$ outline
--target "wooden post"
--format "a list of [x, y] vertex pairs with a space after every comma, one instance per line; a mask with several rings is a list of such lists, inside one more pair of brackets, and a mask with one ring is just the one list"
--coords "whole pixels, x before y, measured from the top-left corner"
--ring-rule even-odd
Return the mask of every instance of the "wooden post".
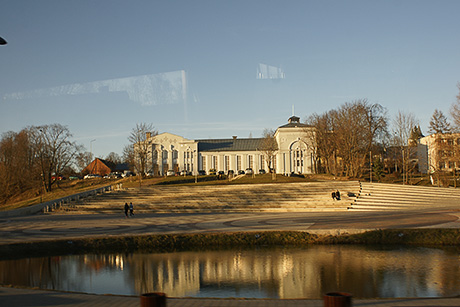
[[156, 293], [146, 293], [141, 295], [140, 298], [140, 306], [143, 307], [166, 307], [166, 295], [167, 294], [158, 292]]
[[324, 307], [351, 307], [352, 305], [352, 295], [348, 293], [340, 292], [332, 292], [324, 295], [323, 298], [324, 303]]

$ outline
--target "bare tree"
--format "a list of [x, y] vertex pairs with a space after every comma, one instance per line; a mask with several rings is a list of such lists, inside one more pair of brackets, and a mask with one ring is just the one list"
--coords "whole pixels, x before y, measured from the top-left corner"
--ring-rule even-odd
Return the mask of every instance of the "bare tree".
[[337, 154], [342, 158], [344, 169], [345, 176], [359, 177], [362, 173], [364, 166], [368, 160], [371, 148], [377, 139], [386, 132], [387, 126], [387, 121], [386, 110], [378, 104], [371, 104], [365, 99], [360, 99], [352, 102], [343, 104], [335, 113], [336, 115], [334, 131], [335, 137], [335, 141], [337, 145]]
[[278, 144], [274, 136], [275, 136], [275, 131], [274, 131], [270, 129], [264, 129], [263, 133], [263, 137], [262, 144], [260, 150], [262, 153], [270, 173], [272, 173], [272, 179], [275, 180], [276, 176], [276, 172], [274, 168], [276, 153], [278, 150]]
[[134, 153], [133, 146], [131, 145], [125, 145], [123, 149], [122, 157], [122, 161], [130, 166], [130, 170], [133, 171], [134, 163]]
[[80, 151], [82, 152], [78, 152], [75, 157], [75, 165], [79, 171], [80, 172], [82, 172], [92, 161], [92, 156], [90, 152], [84, 151], [86, 152]]
[[450, 113], [452, 117], [456, 132], [459, 131], [460, 131], [460, 82], [456, 84], [459, 90], [459, 94], [456, 97], [456, 102], [453, 103], [450, 110]]
[[415, 158], [417, 142], [414, 138], [415, 135], [414, 130], [419, 126], [414, 114], [410, 113], [406, 113], [399, 111], [395, 118], [393, 122], [393, 126], [394, 144], [401, 149], [402, 167], [403, 179], [403, 183], [406, 184], [409, 182], [409, 175], [415, 167], [413, 160]]
[[110, 152], [105, 159], [105, 160], [110, 162], [114, 164], [115, 165], [122, 163], [122, 159], [121, 158], [118, 154], [114, 152]]
[[315, 129], [306, 135], [316, 147], [317, 164], [323, 164], [324, 171], [335, 175], [342, 174], [348, 176], [357, 177], [361, 175], [365, 164], [372, 148], [375, 143], [382, 140], [386, 134], [388, 120], [385, 108], [378, 104], [370, 104], [367, 99], [359, 99], [342, 105], [336, 110], [332, 110], [320, 115], [314, 114], [307, 119], [306, 123]]
[[40, 168], [42, 182], [47, 192], [51, 191], [54, 182], [52, 178], [53, 175], [60, 175], [62, 171], [72, 164], [77, 154], [82, 148], [69, 140], [72, 136], [68, 128], [59, 124], [53, 124], [51, 125], [47, 125], [29, 128], [30, 133], [33, 140], [33, 148], [34, 152], [37, 157]]
[[[316, 161], [315, 165], [322, 167], [324, 172], [337, 175], [337, 155], [336, 157], [337, 148], [335, 139], [336, 135], [334, 132], [335, 128], [334, 122], [336, 117], [335, 114], [336, 111], [329, 111], [320, 115], [316, 114], [312, 114], [306, 121], [307, 125], [312, 127], [315, 129], [305, 128], [305, 134], [311, 144], [314, 144]], [[317, 169], [317, 173], [321, 171]]]
[[50, 191], [54, 183], [53, 176], [56, 175], [69, 174], [74, 172], [72, 168], [76, 153], [80, 151], [82, 147], [70, 141], [71, 134], [67, 128], [58, 124], [38, 126], [32, 126], [22, 130], [18, 133], [10, 132], [3, 134], [0, 143], [0, 202], [5, 202], [10, 198], [32, 189], [39, 190], [33, 192], [41, 194], [43, 190]]
[[275, 157], [278, 149], [278, 145], [275, 138], [274, 137], [275, 133], [276, 132], [270, 129], [264, 129], [263, 134], [262, 148], [260, 148], [265, 158], [269, 171], [272, 172]]
[[430, 120], [428, 133], [432, 134], [443, 133], [448, 133], [452, 132], [452, 130], [450, 124], [447, 119], [444, 115], [442, 111], [435, 109], [435, 110]]
[[150, 138], [158, 134], [158, 133], [154, 128], [152, 124], [141, 123], [136, 125], [136, 127], [132, 129], [132, 131], [128, 139], [133, 147], [133, 161], [132, 161], [137, 173], [141, 176], [144, 176], [147, 171], [148, 163], [148, 156], [151, 150]]
[[21, 193], [31, 188], [37, 188], [41, 185], [39, 179], [34, 172], [36, 168], [35, 166], [34, 155], [31, 149], [30, 142], [30, 138], [27, 130], [23, 130], [18, 133], [10, 131], [2, 135], [0, 142], [0, 203], [7, 201], [11, 197]]

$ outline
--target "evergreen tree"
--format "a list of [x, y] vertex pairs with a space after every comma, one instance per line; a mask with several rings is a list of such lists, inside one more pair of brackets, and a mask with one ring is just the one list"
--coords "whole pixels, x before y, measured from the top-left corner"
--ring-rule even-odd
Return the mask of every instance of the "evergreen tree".
[[436, 108], [431, 118], [429, 125], [429, 133], [433, 134], [442, 133], [448, 133], [452, 132], [452, 130], [450, 124], [447, 119], [442, 112], [437, 109]]

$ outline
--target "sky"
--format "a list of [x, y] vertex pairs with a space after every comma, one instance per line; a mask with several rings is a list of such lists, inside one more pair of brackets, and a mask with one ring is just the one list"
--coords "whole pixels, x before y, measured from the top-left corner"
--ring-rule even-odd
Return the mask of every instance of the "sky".
[[386, 0], [265, 1], [215, 0], [204, 1], [108, 0], [1, 0], [0, 5], [0, 35], [9, 43], [0, 47], [0, 134], [34, 125], [61, 124], [69, 129], [75, 141], [98, 157], [105, 158], [111, 151], [122, 155], [123, 147], [129, 144], [128, 136], [138, 123], [151, 123], [159, 133], [168, 132], [192, 139], [246, 137], [260, 137], [265, 128], [274, 129], [286, 123], [290, 116], [295, 115], [304, 120], [313, 113], [319, 114], [340, 107], [343, 103], [363, 99], [386, 107], [390, 120], [400, 111], [414, 114], [426, 135], [430, 118], [436, 108], [447, 115], [458, 94], [457, 84], [460, 80], [460, 1]]

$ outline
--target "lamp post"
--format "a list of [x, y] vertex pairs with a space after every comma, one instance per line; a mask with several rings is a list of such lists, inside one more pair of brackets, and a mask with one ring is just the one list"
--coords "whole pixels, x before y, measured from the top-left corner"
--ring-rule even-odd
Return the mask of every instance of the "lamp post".
[[196, 161], [196, 163], [194, 163], [191, 165], [195, 167], [192, 167], [193, 171], [195, 174], [195, 184], [197, 183], [198, 169], [199, 168], [198, 163], [198, 154], [196, 149], [193, 151], [194, 153], [193, 163], [194, 162]]
[[370, 173], [370, 183], [372, 183], [372, 170], [373, 172], [372, 165], [372, 151], [369, 152], [370, 160], [369, 158]]
[[399, 172], [398, 171], [396, 156], [396, 149], [397, 143], [396, 138], [397, 134], [398, 133], [394, 132], [394, 154], [395, 168], [395, 172]]

